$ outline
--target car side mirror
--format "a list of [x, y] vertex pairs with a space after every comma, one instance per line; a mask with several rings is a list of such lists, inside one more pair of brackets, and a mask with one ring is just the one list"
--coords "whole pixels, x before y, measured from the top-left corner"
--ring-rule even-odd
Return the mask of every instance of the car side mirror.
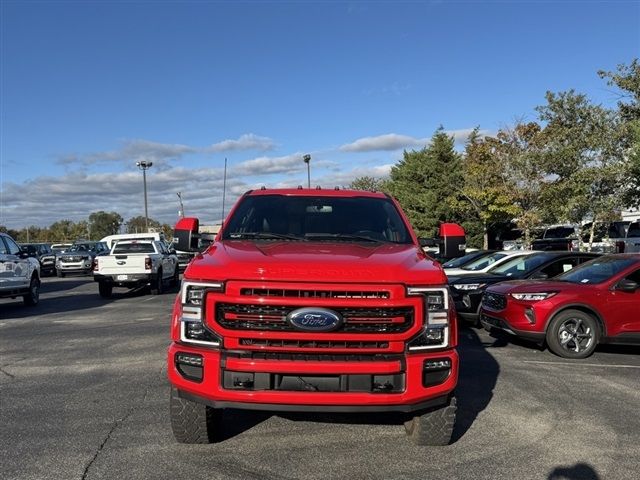
[[530, 279], [535, 280], [545, 280], [549, 278], [547, 274], [542, 272], [539, 272], [530, 277]]
[[24, 259], [28, 258], [36, 255], [32, 255], [29, 251], [25, 250], [20, 250], [18, 254], [19, 258]]
[[616, 286], [615, 289], [623, 292], [630, 293], [635, 293], [638, 289], [640, 286], [638, 283], [632, 280], [625, 278], [626, 279], [622, 279]]

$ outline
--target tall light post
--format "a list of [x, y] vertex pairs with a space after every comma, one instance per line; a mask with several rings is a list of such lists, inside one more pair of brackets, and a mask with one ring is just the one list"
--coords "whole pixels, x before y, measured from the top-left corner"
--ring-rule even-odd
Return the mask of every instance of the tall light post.
[[135, 163], [141, 171], [142, 169], [143, 175], [144, 195], [145, 217], [145, 228], [148, 233], [148, 212], [147, 195], [146, 174], [146, 170], [152, 167], [153, 162], [149, 161], [140, 161]]
[[310, 189], [310, 165], [311, 155], [309, 154], [305, 154], [303, 157], [303, 161], [307, 164], [308, 184], [308, 188]]
[[182, 218], [184, 218], [184, 208], [182, 199], [181, 192], [177, 192], [177, 197], [178, 195], [180, 205], [179, 216]]

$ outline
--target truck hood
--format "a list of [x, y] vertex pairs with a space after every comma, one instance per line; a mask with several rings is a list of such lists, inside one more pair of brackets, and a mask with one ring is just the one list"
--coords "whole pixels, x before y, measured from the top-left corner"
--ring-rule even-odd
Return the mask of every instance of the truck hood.
[[185, 278], [193, 280], [248, 280], [314, 282], [334, 282], [397, 283], [421, 285], [446, 284], [446, 278], [439, 264], [424, 254], [419, 247], [411, 244], [352, 243], [338, 242], [311, 242], [227, 240], [213, 244], [205, 253], [197, 255], [185, 272]]

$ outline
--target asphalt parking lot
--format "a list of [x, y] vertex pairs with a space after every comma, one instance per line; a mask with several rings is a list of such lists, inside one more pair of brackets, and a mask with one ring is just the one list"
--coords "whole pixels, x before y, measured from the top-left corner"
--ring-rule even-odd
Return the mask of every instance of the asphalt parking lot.
[[19, 300], [0, 299], [0, 476], [4, 479], [173, 479], [264, 478], [281, 479], [316, 478], [385, 479], [637, 479], [640, 468], [640, 348], [602, 347], [588, 360], [571, 362], [525, 344], [492, 337], [482, 330], [462, 328], [460, 351], [462, 362], [458, 394], [459, 414], [453, 444], [447, 447], [415, 447], [407, 441], [400, 419], [387, 414], [360, 416], [289, 414], [225, 411], [226, 433], [219, 443], [210, 445], [181, 445], [174, 442], [169, 425], [165, 353], [168, 342], [169, 314], [174, 292], [155, 297], [142, 292], [119, 294], [108, 300], [98, 297], [97, 286], [88, 277], [44, 278], [40, 304], [34, 308], [23, 307]]

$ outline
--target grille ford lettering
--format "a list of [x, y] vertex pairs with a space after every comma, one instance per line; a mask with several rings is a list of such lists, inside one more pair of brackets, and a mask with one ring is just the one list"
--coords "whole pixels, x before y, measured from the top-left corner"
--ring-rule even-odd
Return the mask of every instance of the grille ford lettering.
[[335, 330], [341, 326], [343, 322], [341, 315], [331, 310], [322, 308], [314, 308], [310, 307], [295, 310], [289, 313], [286, 318], [291, 325], [298, 330], [316, 332], [326, 332]]

